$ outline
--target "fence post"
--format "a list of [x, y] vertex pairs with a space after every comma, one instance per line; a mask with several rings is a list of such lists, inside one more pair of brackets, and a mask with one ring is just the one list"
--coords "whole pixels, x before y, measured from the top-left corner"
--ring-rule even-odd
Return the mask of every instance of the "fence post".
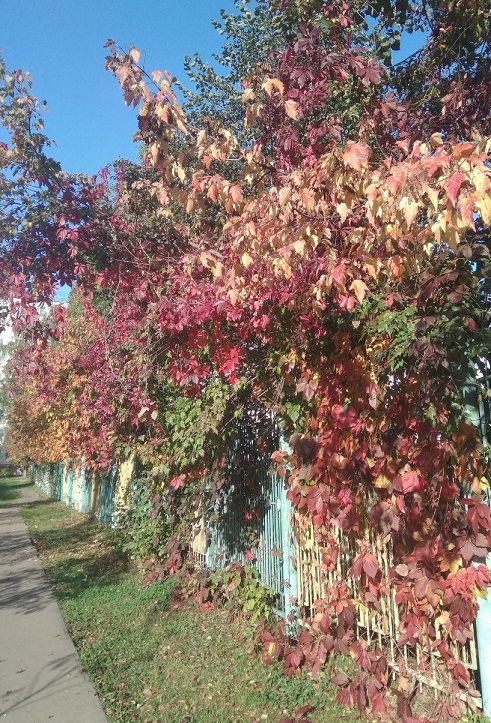
[[284, 595], [285, 615], [285, 621], [287, 632], [293, 632], [296, 626], [294, 619], [297, 612], [296, 601], [298, 593], [297, 570], [293, 563], [294, 549], [292, 542], [291, 504], [286, 495], [286, 490], [285, 488], [281, 498], [281, 525], [282, 533], [283, 567], [285, 591]]
[[[487, 599], [477, 597], [478, 609], [476, 620], [476, 636], [483, 708], [483, 712], [486, 716], [491, 717], [491, 586], [487, 592]], [[474, 368], [467, 368], [467, 376], [462, 391], [465, 413], [468, 419], [479, 431], [484, 444], [487, 444], [486, 421], [482, 402], [479, 398], [478, 385]], [[486, 559], [487, 568], [491, 570], [491, 552]]]
[[[293, 537], [292, 514], [292, 506], [290, 501], [287, 496], [286, 486], [283, 482], [283, 493], [281, 499], [281, 516], [283, 560], [283, 566], [285, 582], [287, 589], [284, 596], [285, 606], [285, 621], [287, 633], [295, 634], [297, 632], [296, 619], [298, 612], [297, 606], [298, 590], [298, 573], [296, 565], [294, 564], [295, 548]], [[289, 446], [282, 433], [280, 436], [280, 449], [285, 452], [291, 453]]]

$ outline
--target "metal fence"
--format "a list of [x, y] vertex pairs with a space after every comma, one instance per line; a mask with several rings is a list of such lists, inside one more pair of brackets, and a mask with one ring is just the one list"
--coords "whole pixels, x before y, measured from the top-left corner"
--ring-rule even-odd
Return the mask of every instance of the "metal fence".
[[252, 564], [258, 571], [262, 585], [274, 592], [276, 613], [283, 617], [289, 617], [295, 606], [297, 594], [296, 586], [297, 576], [293, 557], [295, 550], [293, 531], [290, 524], [291, 505], [286, 496], [284, 481], [270, 471], [271, 452], [279, 447], [280, 435], [271, 415], [265, 409], [253, 408], [244, 412], [229, 445], [225, 470], [225, 483], [214, 504], [206, 510], [203, 524], [199, 527], [195, 551], [204, 544], [204, 562], [209, 569], [216, 569], [234, 561]]
[[116, 482], [118, 467], [115, 463], [106, 475], [90, 473], [86, 470], [82, 459], [78, 464], [70, 462], [60, 463], [47, 463], [31, 466], [31, 477], [33, 481], [50, 499], [60, 501], [82, 513], [90, 513], [97, 517], [100, 522], [111, 525], [115, 523], [116, 501]]
[[[298, 566], [298, 606], [301, 615], [308, 617], [314, 616], [319, 600], [330, 598], [329, 591], [336, 583], [343, 582], [347, 584], [352, 599], [357, 601], [355, 619], [357, 638], [373, 643], [385, 651], [393, 671], [397, 673], [402, 669], [408, 670], [420, 684], [433, 690], [436, 696], [447, 690], [452, 681], [451, 675], [443, 663], [439, 652], [423, 639], [416, 644], [399, 644], [400, 630], [400, 611], [395, 599], [395, 592], [393, 587], [380, 597], [379, 609], [368, 603], [364, 604], [363, 592], [351, 572], [353, 563], [360, 550], [359, 543], [360, 536], [333, 528], [331, 544], [321, 545], [317, 540], [312, 523], [303, 516], [295, 515], [294, 524], [296, 538]], [[375, 556], [383, 576], [387, 579], [394, 562], [391, 537], [378, 534], [367, 525], [362, 537], [367, 547]], [[463, 645], [454, 640], [451, 645], [453, 656], [468, 668], [475, 683], [478, 666], [476, 644], [474, 636]], [[323, 562], [323, 558], [326, 554], [331, 561], [329, 572]], [[337, 552], [333, 556], [333, 546]]]

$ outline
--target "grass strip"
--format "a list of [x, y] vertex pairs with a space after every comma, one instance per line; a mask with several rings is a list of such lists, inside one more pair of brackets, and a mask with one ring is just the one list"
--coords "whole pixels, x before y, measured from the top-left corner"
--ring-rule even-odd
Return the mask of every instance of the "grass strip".
[[250, 628], [244, 623], [230, 620], [224, 611], [200, 612], [194, 602], [178, 609], [172, 606], [173, 581], [145, 588], [137, 571], [122, 551], [119, 535], [61, 504], [43, 500], [22, 508], [22, 513], [37, 548], [70, 633], [77, 647], [83, 664], [94, 683], [107, 714], [111, 721], [142, 721], [150, 723], [222, 723], [276, 721], [294, 714], [299, 705], [314, 704], [317, 709], [308, 717], [314, 723], [328, 723], [357, 720], [356, 713], [339, 707], [334, 701], [334, 690], [325, 679], [315, 683], [307, 676], [285, 679], [279, 666], [265, 666], [251, 651]]
[[8, 477], [0, 477], [0, 506], [11, 504], [20, 498], [22, 489], [33, 484], [23, 477], [17, 476], [10, 476]]

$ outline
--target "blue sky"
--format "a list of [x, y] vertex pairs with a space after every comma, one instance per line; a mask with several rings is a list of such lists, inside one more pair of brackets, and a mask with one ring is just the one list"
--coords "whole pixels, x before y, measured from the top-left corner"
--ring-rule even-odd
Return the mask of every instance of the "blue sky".
[[34, 95], [48, 103], [48, 112], [45, 116], [46, 134], [59, 144], [53, 153], [67, 171], [93, 173], [118, 157], [137, 158], [137, 145], [131, 141], [136, 128], [135, 112], [125, 107], [116, 79], [103, 67], [108, 50], [102, 47], [108, 38], [113, 38], [123, 47], [134, 45], [142, 50], [142, 60], [148, 71], [157, 68], [168, 71], [184, 80], [183, 57], [199, 52], [206, 59], [221, 48], [221, 39], [211, 25], [211, 18], [218, 18], [220, 8], [232, 10], [233, 0], [91, 0], [0, 0], [0, 46], [8, 68], [21, 68], [32, 73]]

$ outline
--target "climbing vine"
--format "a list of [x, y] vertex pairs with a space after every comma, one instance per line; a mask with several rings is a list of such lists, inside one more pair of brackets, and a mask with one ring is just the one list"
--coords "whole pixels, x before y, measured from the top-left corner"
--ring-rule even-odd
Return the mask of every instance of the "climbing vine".
[[[420, 643], [438, 652], [455, 681], [439, 711], [442, 718], [457, 717], [462, 694], [472, 706], [469, 672], [453, 655], [453, 643], [470, 639], [478, 594], [486, 591], [490, 576], [483, 562], [491, 543], [491, 517], [483, 496], [488, 487], [486, 451], [467, 414], [463, 390], [485, 364], [489, 341], [489, 229], [491, 217], [489, 98], [481, 79], [489, 72], [488, 17], [483, 3], [466, 7], [459, 55], [452, 54], [457, 4], [425, 3], [431, 35], [417, 66], [441, 77], [444, 96], [427, 87], [411, 96], [407, 73], [374, 56], [361, 3], [271, 3], [271, 9], [288, 24], [283, 42], [243, 79], [241, 95], [247, 134], [239, 137], [222, 119], [185, 114], [165, 73], [146, 74], [136, 48], [124, 53], [110, 40], [107, 64], [120, 83], [126, 103], [138, 109], [138, 136], [145, 152], [141, 167], [121, 162], [92, 182], [60, 176], [54, 185], [37, 175], [51, 205], [38, 226], [38, 196], [33, 211], [35, 223], [10, 234], [2, 281], [16, 309], [29, 309], [57, 279], [77, 281], [78, 305], [43, 325], [37, 319], [10, 364], [10, 443], [13, 454], [36, 461], [85, 457], [89, 466], [108, 466], [112, 457], [136, 452], [150, 471], [148, 486], [157, 506], [168, 502], [167, 523], [177, 532], [168, 549], [167, 573], [178, 566], [191, 510], [198, 509], [208, 483], [215, 490], [223, 486], [226, 443], [242, 410], [258, 403], [284, 427], [291, 451], [274, 451], [273, 459], [297, 514], [312, 522], [327, 572], [333, 571], [339, 550], [333, 530], [356, 536], [360, 548], [350, 571], [360, 592], [355, 600], [345, 579], [336, 580], [294, 645], [266, 634], [267, 654], [282, 658], [290, 674], [308, 665], [315, 677], [332, 653], [351, 653], [360, 671], [355, 677], [338, 676], [340, 701], [383, 715], [395, 707], [400, 717], [413, 721], [402, 659], [398, 685], [393, 684], [385, 651], [355, 637], [355, 607], [379, 610], [382, 598], [394, 595], [400, 612], [399, 645]], [[394, 562], [384, 574], [364, 534], [368, 528], [392, 543]], [[385, 2], [370, 6], [377, 18], [376, 45], [381, 50], [396, 42]], [[423, 11], [396, 2], [397, 24], [425, 23]], [[17, 138], [1, 152], [6, 169], [23, 147]], [[46, 271], [40, 273], [29, 249], [38, 247], [41, 238]], [[24, 261], [20, 275], [13, 254], [21, 249]], [[33, 155], [44, 153], [41, 138]]]

